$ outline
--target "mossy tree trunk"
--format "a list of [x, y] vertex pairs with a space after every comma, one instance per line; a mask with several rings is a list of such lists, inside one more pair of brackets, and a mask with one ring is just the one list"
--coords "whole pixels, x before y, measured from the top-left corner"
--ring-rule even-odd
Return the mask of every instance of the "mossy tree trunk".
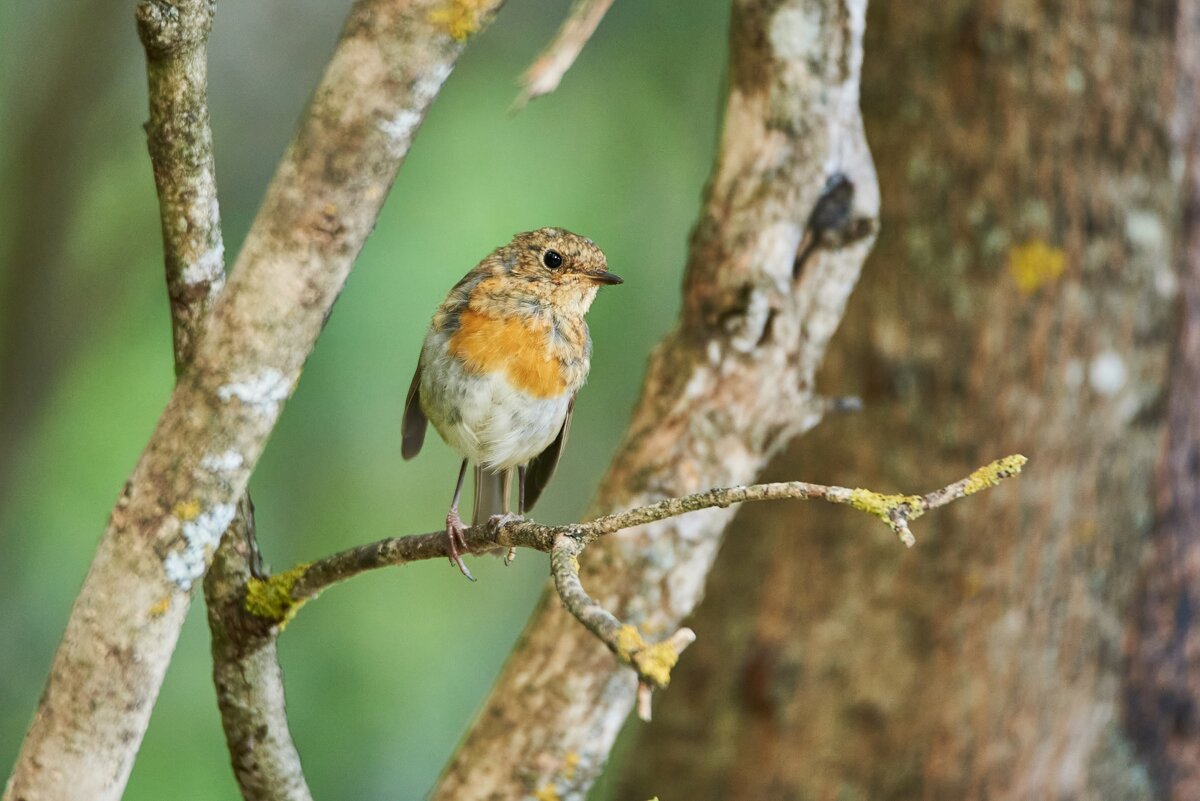
[[638, 741], [611, 792], [618, 798], [759, 799], [1125, 799], [1166, 797], [1171, 789], [1164, 770], [1147, 770], [1122, 706], [1128, 675], [1122, 640], [1137, 627], [1139, 570], [1155, 528], [1154, 474], [1162, 439], [1179, 278], [1173, 255], [1181, 227], [1180, 140], [1173, 130], [1177, 9], [1169, 0], [1070, 3], [953, 0], [936, 4], [872, 3], [868, 19], [863, 107], [882, 186], [883, 232], [817, 384], [827, 394], [861, 393], [867, 406], [861, 415], [830, 420], [794, 446], [774, 472], [819, 481], [920, 492], [1005, 452], [1023, 452], [1032, 459], [1020, 481], [917, 524], [918, 546], [909, 552], [852, 513], [797, 504], [745, 511], [735, 524], [693, 626], [699, 636], [648, 726], [626, 734]]

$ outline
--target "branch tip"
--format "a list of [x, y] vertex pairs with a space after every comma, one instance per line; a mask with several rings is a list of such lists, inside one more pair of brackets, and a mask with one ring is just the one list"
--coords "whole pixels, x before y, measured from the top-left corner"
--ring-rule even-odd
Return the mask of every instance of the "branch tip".
[[571, 67], [593, 34], [614, 0], [576, 0], [563, 23], [552, 40], [523, 74], [519, 82], [521, 90], [509, 111], [515, 113], [521, 110], [529, 101], [550, 93], [557, 89], [564, 75]]
[[1024, 455], [1014, 454], [996, 460], [987, 465], [976, 470], [969, 475], [963, 488], [963, 495], [970, 495], [982, 490], [996, 486], [1002, 481], [1013, 476], [1019, 475], [1028, 460]]

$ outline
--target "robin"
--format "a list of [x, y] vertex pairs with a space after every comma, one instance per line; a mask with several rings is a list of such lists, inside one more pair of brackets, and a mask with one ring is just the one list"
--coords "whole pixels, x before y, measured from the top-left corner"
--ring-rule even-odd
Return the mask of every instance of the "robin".
[[621, 284], [623, 279], [607, 270], [606, 256], [591, 240], [555, 227], [517, 234], [510, 243], [495, 250], [456, 284], [433, 317], [407, 397], [403, 421], [402, 456], [411, 460], [420, 450], [430, 421], [445, 442], [463, 457], [446, 523], [450, 558], [467, 578], [474, 580], [459, 554], [467, 548], [458, 506], [468, 463], [475, 464], [474, 526], [496, 513], [508, 515], [513, 468], [518, 476], [518, 516], [533, 508], [554, 472], [570, 427], [575, 396], [589, 373], [592, 344], [584, 317], [601, 285]]

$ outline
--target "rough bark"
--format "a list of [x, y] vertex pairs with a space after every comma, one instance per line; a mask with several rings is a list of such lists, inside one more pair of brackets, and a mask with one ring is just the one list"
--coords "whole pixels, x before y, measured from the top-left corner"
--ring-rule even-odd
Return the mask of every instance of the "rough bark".
[[[729, 88], [720, 150], [690, 247], [681, 321], [652, 356], [644, 389], [627, 435], [600, 489], [597, 506], [602, 511], [627, 508], [711, 487], [747, 483], [790, 437], [816, 423], [827, 405], [813, 393], [813, 375], [871, 244], [878, 205], [877, 189], [857, 107], [864, 0], [739, 0], [733, 6]], [[561, 608], [552, 590], [548, 590], [480, 715], [434, 791], [433, 799], [516, 798], [532, 793], [580, 799], [601, 770], [617, 731], [635, 703], [635, 678]], [[611, 535], [584, 561], [583, 581], [598, 602], [645, 632], [672, 632], [695, 605], [732, 512], [713, 509]], [[810, 234], [822, 243], [793, 278], [812, 209], [837, 170], [854, 189], [834, 223]]]
[[338, 47], [297, 134], [279, 168], [227, 284], [205, 323], [204, 333], [114, 511], [72, 612], [37, 712], [5, 792], [6, 801], [85, 797], [101, 801], [121, 794], [182, 624], [193, 586], [204, 573], [216, 543], [232, 519], [249, 476], [377, 214], [423, 115], [462, 50], [462, 40], [479, 27], [499, 1], [360, 0], [351, 12]]
[[1156, 483], [1156, 522], [1149, 559], [1145, 562], [1135, 615], [1131, 621], [1125, 704], [1126, 725], [1162, 797], [1182, 801], [1200, 797], [1200, 631], [1195, 624], [1194, 610], [1200, 607], [1200, 449], [1200, 107], [1196, 103], [1200, 85], [1200, 1], [1181, 0], [1179, 10], [1176, 54], [1179, 72], [1177, 97], [1176, 138], [1183, 152], [1184, 166], [1178, 255], [1182, 304], [1167, 404], [1166, 430]]
[[255, 536], [253, 506], [247, 496], [239, 505], [237, 521], [223, 539], [204, 582], [209, 625], [212, 638], [213, 678], [224, 731], [236, 781], [245, 801], [310, 801], [311, 797], [288, 725], [282, 672], [277, 657], [276, 627], [271, 622], [245, 614], [246, 590], [254, 558], [250, 544]]
[[216, 0], [148, 0], [137, 7], [138, 30], [146, 53], [150, 118], [145, 127], [159, 201], [168, 291], [170, 301], [176, 373], [182, 373], [189, 363], [202, 321], [224, 284], [224, 253], [207, 98], [207, 42], [215, 10]]
[[815, 509], [758, 511], [743, 525], [754, 535], [732, 541], [713, 589], [692, 624], [699, 636], [637, 744], [615, 796], [634, 800], [661, 791], [688, 799], [1143, 799], [1153, 794], [1121, 721], [1122, 627], [1130, 618], [1138, 567], [1153, 518], [1150, 482], [1159, 444], [1176, 280], [1170, 257], [1178, 198], [1170, 123], [1175, 12], [1172, 2], [1032, 3], [953, 1], [915, 9], [899, 2], [873, 4], [864, 88], [867, 127], [879, 161], [885, 220], [877, 254], [849, 310], [820, 384], [831, 391], [862, 390], [866, 413], [826, 424], [779, 466], [821, 480], [903, 486], [919, 475], [934, 481], [992, 450], [1020, 450], [1032, 459], [1023, 480], [934, 518], [917, 548], [899, 560], [885, 537], [864, 537], [854, 517]]

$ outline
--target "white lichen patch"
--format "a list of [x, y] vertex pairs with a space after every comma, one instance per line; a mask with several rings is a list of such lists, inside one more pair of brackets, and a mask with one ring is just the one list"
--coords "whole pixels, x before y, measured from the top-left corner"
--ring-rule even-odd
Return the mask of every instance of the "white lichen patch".
[[231, 472], [241, 467], [244, 462], [242, 454], [232, 448], [220, 454], [206, 454], [200, 461], [200, 467], [205, 470], [217, 473], [226, 473]]
[[208, 556], [216, 547], [222, 535], [233, 519], [236, 507], [231, 504], [216, 504], [189, 521], [181, 519], [184, 547], [168, 554], [164, 560], [164, 571], [168, 579], [185, 592], [189, 590], [194, 582], [204, 574]]
[[452, 72], [452, 65], [445, 63], [433, 66], [413, 84], [409, 101], [404, 108], [400, 109], [392, 116], [382, 120], [377, 125], [387, 138], [389, 152], [392, 157], [399, 158], [407, 152], [415, 132], [423, 118], [423, 111], [434, 99], [442, 85]]
[[1154, 255], [1165, 252], [1168, 242], [1168, 233], [1159, 214], [1153, 211], [1142, 209], [1133, 209], [1127, 212], [1125, 220], [1125, 235], [1128, 241], [1136, 248]]
[[223, 281], [224, 275], [224, 248], [222, 242], [218, 242], [215, 246], [206, 251], [194, 262], [185, 267], [181, 276], [183, 282], [189, 286], [205, 282]]
[[822, 29], [819, 11], [806, 8], [786, 7], [779, 10], [770, 24], [769, 41], [776, 57], [782, 61], [803, 63], [805, 58], [815, 53], [820, 44]]
[[412, 135], [422, 119], [420, 114], [409, 109], [403, 109], [394, 116], [379, 123], [379, 129], [388, 137], [389, 151], [395, 156], [403, 155], [411, 142]]
[[1089, 384], [1094, 391], [1103, 396], [1112, 396], [1121, 390], [1127, 381], [1128, 371], [1125, 363], [1121, 356], [1113, 350], [1109, 349], [1097, 354], [1091, 361], [1088, 368], [1088, 376]]
[[270, 417], [277, 413], [280, 403], [290, 395], [291, 383], [281, 372], [272, 368], [269, 368], [245, 380], [228, 383], [218, 388], [217, 395], [223, 401], [228, 402], [232, 399], [236, 398], [261, 416]]

